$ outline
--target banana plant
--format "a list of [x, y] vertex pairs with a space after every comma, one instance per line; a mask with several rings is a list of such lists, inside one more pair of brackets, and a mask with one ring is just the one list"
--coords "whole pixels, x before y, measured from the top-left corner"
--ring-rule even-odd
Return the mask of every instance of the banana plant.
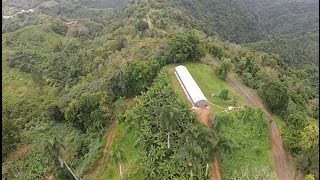
[[108, 158], [108, 162], [110, 162], [110, 163], [115, 165], [119, 165], [119, 171], [121, 179], [123, 179], [123, 177], [122, 164], [127, 162], [126, 154], [125, 153], [123, 149], [121, 148], [123, 147], [116, 147], [115, 149], [111, 151], [107, 158]]

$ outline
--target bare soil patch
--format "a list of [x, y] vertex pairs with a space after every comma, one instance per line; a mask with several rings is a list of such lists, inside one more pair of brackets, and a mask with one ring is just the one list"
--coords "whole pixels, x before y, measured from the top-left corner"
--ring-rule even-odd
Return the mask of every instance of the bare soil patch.
[[66, 37], [67, 36], [71, 36], [75, 35], [75, 33], [79, 31], [80, 32], [87, 32], [88, 30], [88, 28], [82, 23], [78, 21], [70, 21], [72, 22], [68, 22], [66, 23], [67, 29]]
[[223, 179], [221, 177], [220, 171], [219, 162], [217, 158], [217, 156], [215, 156], [213, 161], [213, 165], [212, 172], [211, 180], [219, 180]]
[[25, 146], [23, 147], [17, 151], [13, 153], [8, 157], [8, 161], [9, 163], [13, 163], [17, 161], [33, 149], [29, 146]]
[[193, 108], [191, 109], [199, 115], [199, 120], [204, 124], [207, 126], [209, 125], [210, 118], [212, 113], [211, 112], [209, 105], [208, 107], [202, 108]]

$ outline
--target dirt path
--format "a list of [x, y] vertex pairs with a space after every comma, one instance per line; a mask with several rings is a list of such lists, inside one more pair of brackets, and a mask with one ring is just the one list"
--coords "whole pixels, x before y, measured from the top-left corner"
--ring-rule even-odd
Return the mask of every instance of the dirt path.
[[226, 79], [237, 91], [240, 94], [247, 99], [247, 100], [250, 104], [252, 106], [257, 108], [261, 108], [265, 109], [262, 104], [263, 103], [261, 103], [257, 100], [253, 99], [255, 98], [251, 96], [249, 92], [246, 91], [244, 87], [237, 82], [231, 75], [228, 75]]
[[153, 25], [151, 20], [150, 15], [148, 15], [146, 21], [147, 19], [147, 21], [149, 28], [149, 29], [153, 29]]
[[223, 179], [221, 177], [219, 163], [218, 159], [215, 155], [214, 161], [213, 159], [214, 164], [213, 162], [212, 173], [211, 180], [219, 180]]
[[29, 146], [24, 146], [26, 147], [23, 147], [16, 152], [12, 153], [8, 158], [8, 163], [13, 163], [17, 161], [33, 149]]
[[89, 179], [87, 180], [96, 179], [101, 171], [101, 168], [104, 167], [103, 164], [104, 163], [110, 149], [114, 138], [117, 125], [117, 123], [118, 122], [114, 121], [111, 126], [108, 130], [106, 134], [107, 143], [106, 144], [104, 148], [102, 157], [99, 160], [96, 164], [94, 168], [92, 168], [92, 171], [86, 174], [83, 178], [84, 179]]
[[[293, 180], [295, 179], [296, 169], [293, 162], [292, 158], [287, 153], [284, 148], [281, 136], [277, 127], [275, 123], [271, 122], [269, 125], [270, 132], [270, 136], [272, 148], [272, 152], [274, 161], [275, 169], [277, 174], [277, 178], [280, 180]], [[242, 85], [235, 80], [232, 76], [228, 75], [227, 80], [237, 91], [247, 99], [250, 104], [250, 106], [262, 109], [269, 117], [270, 118], [270, 114], [261, 101], [261, 100], [251, 95], [249, 91]]]
[[209, 125], [210, 116], [212, 115], [210, 108], [211, 107], [203, 108], [198, 108], [194, 107], [191, 109], [199, 115], [199, 117], [200, 121], [207, 126]]
[[115, 121], [114, 121], [110, 128], [110, 130], [107, 134], [107, 142], [104, 148], [103, 154], [103, 158], [106, 157], [111, 147], [115, 134], [116, 126], [117, 126], [117, 122]]
[[[211, 109], [209, 105], [208, 107], [204, 108], [198, 108], [194, 107], [191, 109], [199, 115], [199, 119], [201, 122], [207, 126], [209, 126], [210, 121], [210, 117], [213, 115]], [[217, 156], [214, 156], [213, 163], [213, 165], [211, 169], [211, 180], [221, 180], [221, 176], [220, 172], [219, 163]]]

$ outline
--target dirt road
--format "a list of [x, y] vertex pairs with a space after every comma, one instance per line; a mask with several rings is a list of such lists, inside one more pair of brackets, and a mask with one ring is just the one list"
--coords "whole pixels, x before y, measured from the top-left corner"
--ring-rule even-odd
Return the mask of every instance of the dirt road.
[[[292, 158], [287, 153], [284, 148], [281, 136], [277, 127], [276, 128], [276, 123], [272, 122], [269, 125], [270, 132], [270, 136], [272, 147], [272, 152], [274, 161], [275, 169], [277, 174], [277, 178], [280, 180], [293, 180], [295, 179], [296, 169], [293, 162]], [[235, 80], [232, 76], [228, 75], [227, 80], [240, 94], [246, 98], [252, 107], [259, 108], [263, 110], [269, 117], [270, 119], [270, 114], [263, 104], [259, 98], [255, 97], [242, 85]]]

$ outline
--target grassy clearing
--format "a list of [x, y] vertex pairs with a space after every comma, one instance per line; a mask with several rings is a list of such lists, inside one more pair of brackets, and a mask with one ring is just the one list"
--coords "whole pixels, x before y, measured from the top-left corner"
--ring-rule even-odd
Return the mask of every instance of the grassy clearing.
[[220, 122], [219, 132], [226, 137], [235, 141], [236, 145], [232, 151], [227, 153], [222, 157], [221, 166], [222, 173], [223, 179], [232, 179], [236, 177], [240, 177], [245, 178], [246, 171], [248, 177], [252, 178], [259, 175], [258, 179], [262, 177], [269, 177], [266, 179], [275, 179], [275, 174], [272, 157], [271, 144], [269, 136], [269, 131], [265, 119], [258, 115], [250, 114], [245, 119], [238, 114], [232, 114], [235, 115], [228, 118], [220, 118], [216, 119]]
[[[220, 79], [216, 76], [212, 68], [206, 64], [196, 63], [183, 63], [182, 65], [186, 66], [189, 71], [201, 89], [208, 100], [212, 103], [224, 108], [226, 108], [230, 105], [232, 105], [232, 102], [225, 101], [218, 97], [214, 97], [213, 94], [219, 94], [223, 89], [227, 89], [229, 92], [229, 97], [231, 98], [235, 96], [238, 101], [238, 105], [248, 105], [244, 97], [240, 96], [227, 82]], [[171, 73], [170, 74], [171, 81], [174, 88], [181, 98], [185, 100], [190, 104], [176, 77], [174, 73], [175, 69], [174, 68], [178, 65], [171, 65], [167, 67]], [[215, 106], [211, 106], [214, 114], [215, 114], [220, 112], [224, 110]]]
[[[232, 120], [224, 121], [221, 122], [221, 127], [219, 128], [219, 132], [229, 138], [233, 139], [237, 144], [235, 149], [230, 153], [225, 154], [222, 158], [221, 165], [221, 170], [223, 179], [229, 179], [233, 176], [238, 177], [244, 172], [260, 174], [268, 174], [271, 179], [274, 179], [275, 175], [273, 164], [271, 147], [268, 127], [265, 125], [260, 125], [265, 122], [262, 117], [248, 117], [250, 120], [241, 120], [236, 115], [232, 115]], [[227, 107], [231, 103], [214, 96], [213, 98], [212, 93], [218, 94], [221, 90], [225, 89], [229, 90], [229, 96], [231, 97], [236, 96], [238, 100], [239, 105], [249, 105], [245, 98], [239, 95], [228, 82], [219, 79], [215, 74], [212, 68], [207, 65], [199, 63], [183, 63], [182, 65], [186, 66], [201, 89], [209, 101], [221, 107]], [[174, 68], [178, 65], [171, 65], [167, 68], [171, 71], [170, 76], [172, 84], [179, 96], [190, 104], [174, 73]], [[214, 114], [223, 114], [221, 109], [211, 105]], [[238, 174], [239, 176], [234, 176], [234, 174]], [[244, 174], [242, 178], [246, 178]]]

